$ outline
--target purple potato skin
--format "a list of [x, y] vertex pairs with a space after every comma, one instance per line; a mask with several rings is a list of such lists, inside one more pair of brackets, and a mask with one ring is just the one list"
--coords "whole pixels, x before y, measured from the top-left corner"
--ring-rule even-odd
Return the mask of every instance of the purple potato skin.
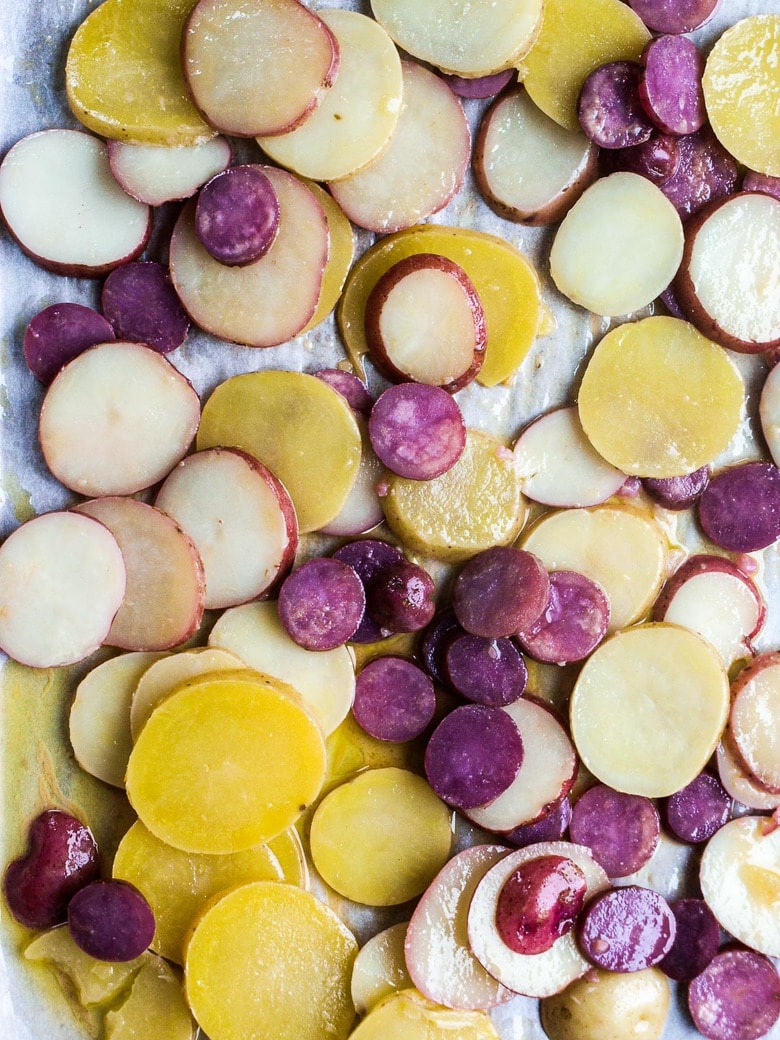
[[678, 34], [691, 32], [708, 22], [718, 6], [719, 0], [628, 0], [629, 5], [639, 16], [648, 28], [660, 33]]
[[600, 164], [603, 174], [607, 176], [615, 172], [631, 172], [644, 177], [659, 186], [669, 180], [677, 170], [680, 160], [680, 148], [677, 138], [656, 130], [647, 141], [641, 144], [620, 149], [602, 150], [600, 154]]
[[753, 171], [748, 171], [744, 177], [741, 190], [744, 192], [757, 192], [770, 195], [780, 201], [780, 177], [774, 177], [757, 173]]
[[717, 140], [709, 127], [704, 127], [695, 133], [679, 138], [680, 158], [676, 172], [659, 186], [662, 191], [675, 207], [683, 221], [697, 213], [710, 203], [736, 193], [739, 176], [736, 162]]
[[665, 804], [665, 816], [667, 826], [674, 836], [683, 841], [694, 844], [706, 841], [729, 820], [732, 804], [732, 800], [715, 776], [707, 773], [701, 773], [684, 788], [667, 798]]
[[394, 474], [414, 480], [434, 479], [453, 467], [463, 452], [466, 440], [465, 424], [459, 407], [450, 394], [442, 388], [419, 383], [399, 383], [385, 390], [374, 404], [369, 417], [369, 437], [375, 453], [380, 461]]
[[[659, 299], [666, 308], [670, 315], [684, 321], [688, 321], [687, 315], [685, 314], [680, 305], [673, 286], [669, 286], [660, 296]], [[675, 480], [680, 478], [646, 478], [664, 482], [667, 480]]]
[[275, 188], [257, 164], [232, 167], [216, 175], [202, 187], [198, 196], [195, 213], [195, 229], [201, 244], [214, 259], [227, 266], [244, 266], [259, 259], [267, 253], [273, 244], [279, 228], [280, 207]]
[[342, 395], [353, 410], [368, 417], [374, 402], [365, 384], [355, 374], [337, 369], [327, 368], [313, 373], [320, 379], [325, 382]]
[[507, 879], [499, 894], [496, 907], [496, 928], [504, 943], [513, 951], [522, 955], [535, 955], [549, 950], [556, 940], [571, 930], [583, 905], [587, 889], [587, 883], [583, 872], [573, 861], [557, 855], [547, 855], [525, 862]]
[[[404, 560], [403, 552], [395, 545], [378, 539], [358, 539], [344, 544], [333, 553], [333, 557], [353, 567], [365, 588], [376, 575], [386, 568]], [[357, 643], [369, 643], [378, 641], [384, 637], [380, 626], [366, 611], [350, 641]]]
[[688, 993], [689, 1008], [696, 1027], [707, 1040], [757, 1040], [768, 1032], [780, 1017], [780, 975], [769, 958], [752, 950], [737, 948], [722, 951], [716, 955], [705, 969], [690, 982]]
[[190, 323], [170, 280], [167, 267], [154, 262], [134, 262], [115, 269], [105, 281], [102, 292], [102, 309], [119, 339], [146, 344], [161, 354], [167, 354], [181, 345], [188, 334]]
[[450, 641], [457, 636], [465, 633], [451, 608], [447, 608], [435, 615], [423, 633], [419, 649], [420, 657], [424, 667], [428, 673], [435, 681], [444, 686], [449, 685], [445, 667], [446, 663], [445, 657]]
[[306, 649], [318, 651], [333, 649], [344, 644], [355, 633], [365, 611], [365, 590], [357, 573], [347, 564], [333, 558], [321, 557], [311, 559], [289, 575], [280, 586], [278, 605], [280, 619], [287, 632], [296, 643]]
[[673, 944], [676, 932], [675, 918], [665, 899], [653, 889], [632, 885], [603, 892], [591, 901], [579, 921], [578, 942], [583, 955], [598, 967], [619, 973], [635, 972], [656, 965], [666, 956]]
[[616, 61], [600, 66], [587, 77], [580, 93], [578, 104], [579, 122], [586, 136], [602, 149], [620, 149], [640, 144], [649, 140], [655, 128], [641, 104], [639, 93], [642, 69], [636, 61]]
[[503, 709], [476, 705], [465, 705], [455, 709], [442, 720], [432, 734], [425, 753], [425, 772], [431, 786], [443, 801], [457, 808], [468, 809], [487, 804], [506, 790], [516, 777], [523, 760], [523, 742], [516, 724]]
[[702, 83], [704, 68], [704, 56], [692, 41], [683, 36], [667, 35], [655, 38], [646, 47], [642, 57], [643, 75], [639, 87], [640, 99], [647, 114], [660, 130], [668, 134], [685, 135], [698, 131], [707, 122]]
[[698, 501], [699, 520], [706, 535], [715, 545], [728, 551], [746, 553], [766, 548], [780, 538], [780, 470], [772, 464], [763, 462], [749, 462], [731, 467], [714, 476]]
[[463, 697], [474, 703], [500, 707], [515, 702], [523, 693], [527, 684], [528, 672], [522, 656], [513, 641], [504, 638], [490, 639], [465, 633], [452, 638], [445, 654], [445, 665], [450, 686]]
[[437, 705], [433, 681], [417, 666], [402, 657], [386, 656], [373, 659], [362, 669], [357, 678], [353, 713], [356, 720], [363, 730], [376, 739], [396, 743], [412, 740], [422, 734], [432, 720]]
[[536, 822], [522, 825], [504, 834], [503, 838], [517, 848], [524, 848], [530, 845], [542, 842], [557, 841], [562, 839], [569, 825], [572, 813], [571, 805], [568, 795], [562, 799], [544, 816]]
[[650, 859], [659, 843], [660, 821], [655, 805], [648, 798], [616, 791], [600, 783], [582, 794], [573, 807], [569, 829], [572, 842], [589, 847], [593, 855], [610, 878], [626, 877], [642, 868]]
[[69, 902], [79, 889], [99, 878], [100, 872], [98, 848], [92, 833], [82, 822], [69, 814], [56, 809], [49, 809], [37, 816], [30, 825], [28, 836], [28, 847], [23, 855], [9, 864], [4, 875], [3, 891], [8, 908], [15, 919], [30, 929], [46, 929], [65, 922]]
[[80, 890], [71, 900], [68, 910], [68, 927], [74, 941], [84, 952], [98, 960], [109, 962], [123, 962], [132, 960], [141, 955], [151, 944], [155, 930], [155, 918], [150, 906], [140, 891], [128, 882], [112, 879], [95, 881]]
[[64, 302], [47, 307], [34, 316], [26, 328], [23, 341], [23, 351], [28, 368], [41, 383], [48, 386], [64, 365], [91, 347], [115, 339], [114, 330], [109, 321], [94, 310], [80, 304]]
[[517, 638], [524, 651], [539, 661], [561, 665], [584, 660], [605, 637], [610, 619], [609, 601], [603, 589], [595, 582], [580, 573], [571, 571], [554, 571], [549, 576], [549, 599], [541, 615], [532, 625], [518, 631]]
[[[684, 510], [693, 505], [700, 497], [709, 483], [710, 477], [710, 468], [706, 466], [683, 476], [664, 478], [643, 478], [642, 483], [645, 490], [653, 500], [666, 509], [675, 510]], [[669, 307], [667, 300], [662, 296], [667, 307]], [[682, 317], [682, 312], [674, 316]]]
[[373, 619], [378, 623], [384, 634], [420, 631], [430, 622], [435, 612], [435, 585], [432, 578], [423, 568], [404, 560], [380, 571], [366, 587], [366, 609]]
[[466, 78], [451, 74], [442, 74], [442, 78], [449, 86], [455, 94], [464, 99], [475, 99], [482, 100], [494, 97], [517, 77], [516, 69], [509, 69], [502, 72], [475, 78]]
[[537, 557], [528, 552], [505, 546], [497, 546], [479, 553], [466, 563], [455, 581], [452, 598], [455, 615], [463, 628], [473, 635], [489, 638], [507, 637], [532, 624], [540, 617], [549, 599], [550, 585], [547, 572]]
[[669, 903], [676, 920], [676, 937], [668, 954], [660, 961], [658, 966], [668, 977], [678, 981], [687, 981], [700, 974], [717, 954], [720, 942], [720, 928], [716, 919], [705, 902], [701, 899], [687, 898]]

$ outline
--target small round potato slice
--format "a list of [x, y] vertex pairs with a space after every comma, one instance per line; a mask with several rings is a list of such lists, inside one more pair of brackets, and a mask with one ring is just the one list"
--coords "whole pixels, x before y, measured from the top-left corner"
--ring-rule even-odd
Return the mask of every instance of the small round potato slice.
[[561, 992], [543, 1000], [540, 1009], [543, 1028], [550, 1040], [634, 1040], [641, 1036], [643, 1040], [659, 1040], [665, 1026], [670, 1003], [669, 981], [659, 968], [650, 968], [636, 972], [621, 974], [593, 968], [586, 978], [576, 981]]

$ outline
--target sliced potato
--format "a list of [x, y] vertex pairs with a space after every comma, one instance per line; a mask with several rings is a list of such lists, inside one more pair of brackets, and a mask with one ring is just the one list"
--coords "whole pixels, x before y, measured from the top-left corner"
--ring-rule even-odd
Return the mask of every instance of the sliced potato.
[[366, 1014], [381, 1000], [394, 992], [411, 987], [412, 983], [406, 965], [404, 955], [404, 945], [407, 929], [407, 922], [401, 922], [374, 935], [360, 950], [354, 964], [351, 983], [352, 999], [359, 1014]]
[[335, 308], [341, 295], [348, 273], [352, 266], [355, 252], [355, 234], [349, 221], [331, 195], [319, 185], [312, 181], [305, 181], [306, 185], [322, 206], [327, 221], [329, 236], [329, 250], [327, 263], [323, 274], [321, 290], [315, 313], [300, 333], [305, 334], [323, 322]]
[[587, 977], [576, 981], [561, 992], [542, 1001], [540, 1009], [543, 1028], [550, 1040], [616, 1040], [633, 1040], [640, 1036], [645, 1040], [659, 1040], [666, 1024], [670, 1003], [670, 989], [668, 979], [658, 967], [624, 974], [593, 968]]
[[123, 991], [128, 988], [141, 967], [151, 955], [146, 953], [131, 961], [109, 963], [97, 960], [80, 949], [72, 938], [67, 925], [62, 925], [36, 935], [24, 949], [24, 959], [33, 962], [42, 962], [50, 966], [58, 974], [63, 975], [74, 989], [80, 1003], [86, 1008], [103, 1007], [114, 1002]]
[[442, 1007], [424, 998], [416, 989], [405, 989], [385, 997], [365, 1018], [351, 1035], [350, 1040], [409, 1040], [423, 1037], [427, 1040], [451, 1040], [456, 1037], [460, 1040], [498, 1040], [498, 1035], [488, 1016], [482, 1011], [463, 1011]]
[[168, 1040], [192, 1040], [195, 1034], [196, 1026], [184, 997], [179, 976], [174, 971], [162, 958], [150, 955], [145, 961], [134, 980], [127, 999], [118, 1007], [112, 1008], [106, 1015], [106, 1040], [144, 1040], [151, 1033], [164, 1037]]

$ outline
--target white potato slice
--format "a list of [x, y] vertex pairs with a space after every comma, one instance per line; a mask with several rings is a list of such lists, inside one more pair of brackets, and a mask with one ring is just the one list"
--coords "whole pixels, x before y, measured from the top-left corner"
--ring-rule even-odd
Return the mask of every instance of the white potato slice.
[[274, 161], [314, 180], [336, 180], [354, 173], [375, 159], [388, 143], [398, 121], [403, 93], [401, 62], [392, 40], [380, 25], [364, 15], [347, 10], [322, 10], [319, 15], [337, 39], [341, 54], [338, 77], [316, 112], [301, 126], [291, 132], [271, 137], [258, 136], [258, 143]]
[[134, 690], [139, 679], [148, 668], [162, 657], [158, 652], [131, 652], [111, 659], [93, 668], [77, 686], [69, 717], [69, 736], [76, 760], [86, 772], [115, 787], [123, 788], [126, 769], [132, 745], [130, 714]]
[[509, 831], [524, 824], [536, 822], [570, 792], [577, 774], [578, 762], [574, 747], [563, 726], [548, 707], [527, 697], [522, 697], [513, 703], [502, 708], [516, 724], [523, 742], [523, 759], [515, 779], [503, 793], [487, 804], [467, 811], [466, 816], [478, 826], [491, 831]]
[[607, 875], [585, 847], [562, 841], [539, 843], [511, 853], [489, 870], [475, 891], [468, 914], [468, 936], [473, 953], [490, 973], [508, 989], [532, 997], [547, 997], [559, 992], [587, 971], [591, 964], [579, 952], [573, 931], [563, 935], [545, 952], [533, 955], [517, 954], [504, 943], [494, 922], [498, 897], [506, 881], [523, 864], [543, 856], [562, 856], [574, 862], [583, 872], [587, 884], [586, 900], [609, 887]]
[[124, 597], [126, 585], [126, 567], [118, 542], [106, 526], [91, 519], [66, 512], [52, 512], [32, 519], [15, 530], [0, 547], [0, 648], [15, 660], [35, 668], [48, 668], [74, 663], [88, 656], [105, 640]]
[[538, 556], [548, 570], [577, 570], [603, 587], [610, 602], [610, 631], [619, 630], [643, 617], [649, 610], [662, 584], [669, 545], [663, 530], [650, 516], [619, 506], [602, 505], [591, 509], [567, 510], [550, 514], [542, 518], [522, 539], [522, 547]]
[[355, 419], [361, 434], [362, 451], [357, 476], [344, 504], [336, 517], [321, 529], [323, 534], [341, 537], [350, 537], [365, 533], [382, 523], [384, 516], [380, 500], [376, 488], [385, 470], [373, 450], [368, 433], [368, 426], [364, 418], [356, 413]]
[[195, 145], [175, 147], [136, 144], [114, 140], [108, 142], [108, 157], [111, 171], [122, 188], [132, 197], [149, 205], [156, 206], [171, 201], [189, 198], [209, 179], [227, 168], [232, 158], [232, 147], [224, 137], [218, 136]]
[[763, 433], [771, 456], [776, 465], [780, 464], [780, 366], [775, 365], [768, 374], [761, 393], [759, 409], [760, 420]]
[[124, 598], [105, 641], [109, 645], [129, 650], [165, 650], [181, 644], [194, 634], [202, 620], [205, 586], [202, 561], [193, 542], [169, 516], [152, 506], [132, 498], [106, 497], [79, 504], [74, 510], [103, 522], [119, 543], [127, 570], [127, 585]]
[[722, 785], [729, 795], [738, 802], [752, 810], [773, 811], [780, 808], [780, 793], [772, 793], [761, 786], [748, 774], [733, 747], [733, 741], [730, 733], [727, 728], [718, 746], [716, 756], [718, 771]]
[[443, 79], [416, 63], [403, 61], [403, 101], [398, 122], [386, 148], [367, 167], [330, 185], [331, 194], [351, 221], [361, 227], [382, 233], [393, 232], [411, 227], [444, 207], [461, 187], [469, 161], [471, 141], [469, 128], [461, 103]]
[[484, 76], [510, 67], [531, 47], [541, 23], [543, 5], [541, 0], [505, 0], [500, 4], [492, 0], [473, 0], [466, 4], [459, 0], [372, 0], [371, 6], [375, 17], [386, 29], [399, 46], [417, 58], [437, 66], [445, 71], [468, 77]]
[[55, 378], [47, 392], [41, 408], [39, 435], [44, 458], [53, 475], [70, 489], [87, 496], [130, 495], [161, 480], [186, 453], [198, 429], [201, 405], [193, 387], [170, 362], [146, 345], [127, 342], [111, 342], [95, 346], [68, 363]]
[[579, 676], [570, 701], [571, 734], [584, 765], [602, 782], [622, 792], [654, 798], [667, 796], [683, 788], [702, 771], [719, 742], [728, 717], [729, 699], [728, 677], [717, 651], [694, 632], [664, 623], [652, 623], [625, 629], [603, 643], [586, 662]]
[[608, 463], [594, 449], [582, 430], [576, 406], [558, 409], [540, 417], [523, 430], [513, 449], [517, 470], [522, 479], [522, 490], [527, 497], [546, 505], [571, 508], [599, 505], [616, 493], [626, 480], [626, 475]]
[[179, 686], [190, 679], [216, 671], [235, 671], [246, 667], [243, 661], [234, 654], [222, 649], [206, 647], [187, 650], [162, 657], [150, 664], [138, 678], [131, 696], [130, 725], [132, 740], [135, 741], [155, 707], [169, 694]]
[[279, 231], [268, 253], [253, 263], [242, 267], [222, 265], [206, 251], [196, 234], [194, 201], [185, 207], [173, 231], [170, 246], [170, 273], [175, 288], [190, 317], [203, 329], [221, 338], [248, 346], [265, 347], [285, 342], [298, 334], [313, 316], [319, 299], [329, 246], [328, 226], [322, 207], [309, 189], [289, 173], [263, 165], [262, 170], [274, 186], [280, 205]]
[[79, 131], [55, 129], [35, 133], [23, 138], [10, 149], [0, 165], [0, 210], [10, 231], [23, 250], [37, 263], [59, 274], [86, 277], [98, 277], [140, 255], [149, 237], [152, 219], [149, 207], [126, 194], [114, 178], [109, 167], [106, 143], [93, 136]]
[[544, 225], [560, 220], [598, 174], [598, 149], [583, 133], [563, 128], [542, 112], [522, 88], [499, 98], [483, 117], [475, 143], [473, 165], [479, 188], [486, 202], [501, 216], [507, 219], [532, 225]]
[[780, 829], [764, 818], [745, 817], [730, 821], [717, 831], [705, 848], [700, 867], [700, 882], [703, 896], [718, 921], [735, 939], [768, 956], [780, 957], [780, 915], [776, 912], [780, 895]]
[[335, 79], [339, 66], [339, 49], [331, 34], [316, 15], [296, 0], [198, 0], [182, 31], [182, 68], [197, 107], [213, 126], [231, 135], [251, 136], [286, 132], [310, 118]]
[[406, 936], [406, 963], [414, 985], [428, 999], [448, 1007], [469, 1010], [487, 1009], [505, 1002], [515, 995], [488, 973], [469, 947], [467, 924], [469, 908], [475, 889], [487, 872], [508, 853], [507, 847], [494, 845], [476, 845], [464, 850], [452, 858], [436, 876], [420, 899], [409, 924]]
[[326, 736], [333, 732], [348, 714], [354, 699], [355, 677], [352, 655], [345, 646], [326, 651], [312, 651], [302, 648], [291, 639], [280, 622], [275, 601], [241, 605], [227, 610], [217, 622], [209, 637], [209, 645], [226, 649], [236, 654], [251, 668], [287, 683], [295, 689], [316, 718]]
[[684, 237], [681, 220], [673, 205], [654, 184], [640, 175], [620, 172], [599, 180], [586, 191], [567, 214], [556, 235], [550, 255], [551, 274], [558, 289], [573, 302], [603, 316], [627, 315], [648, 305], [666, 289], [676, 274], [683, 256]]
[[282, 483], [258, 459], [236, 449], [216, 448], [192, 454], [181, 461], [165, 480], [155, 500], [156, 506], [174, 518], [195, 544], [203, 562], [206, 584], [205, 609], [220, 609], [251, 600], [269, 591], [292, 567], [298, 543], [298, 526], [292, 501]]
[[404, 946], [408, 923], [401, 922], [376, 934], [361, 947], [354, 963], [351, 984], [352, 999], [358, 1014], [365, 1015], [381, 1000], [392, 993], [409, 988], [413, 985], [406, 966], [404, 955]]
[[759, 656], [737, 677], [732, 687], [732, 702], [729, 727], [735, 750], [756, 782], [773, 793], [780, 793], [780, 653], [775, 652]]

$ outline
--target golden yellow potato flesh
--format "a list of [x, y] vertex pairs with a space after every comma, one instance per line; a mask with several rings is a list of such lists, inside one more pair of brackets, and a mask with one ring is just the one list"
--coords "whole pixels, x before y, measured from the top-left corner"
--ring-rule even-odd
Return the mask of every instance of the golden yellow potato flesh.
[[119, 1006], [107, 1012], [105, 1023], [105, 1040], [149, 1040], [150, 1036], [163, 1037], [167, 1040], [192, 1040], [196, 1026], [184, 997], [179, 977], [171, 967], [160, 957], [149, 955], [134, 980], [128, 998]]
[[322, 731], [291, 688], [264, 675], [243, 671], [197, 678], [177, 689], [156, 709], [141, 732], [129, 759], [126, 782], [128, 796], [141, 821], [160, 840], [189, 853], [231, 854], [257, 846], [288, 828], [318, 795], [324, 777], [325, 753]]
[[658, 1040], [664, 1030], [670, 1003], [670, 987], [666, 976], [656, 967], [625, 974], [619, 974], [595, 968], [586, 977], [573, 983], [560, 993], [541, 1001], [540, 1009], [542, 1025], [550, 1040], [638, 1040]]
[[330, 792], [319, 805], [312, 820], [310, 841], [313, 862], [325, 881], [340, 894], [353, 901], [373, 906], [389, 906], [402, 903], [422, 893], [448, 859], [452, 840], [451, 813], [422, 777], [403, 769], [389, 767], [367, 771]]
[[530, 51], [522, 61], [520, 72], [525, 89], [538, 107], [557, 123], [570, 130], [580, 130], [577, 108], [579, 94], [588, 75], [601, 65], [618, 60], [637, 60], [652, 36], [636, 13], [620, 0], [545, 0], [541, 31]]
[[415, 989], [406, 989], [390, 995], [376, 1005], [362, 1021], [351, 1036], [351, 1040], [498, 1040], [498, 1033], [485, 1012], [450, 1009], [431, 1003]]
[[259, 882], [234, 889], [206, 910], [194, 928], [187, 947], [185, 969], [185, 991], [195, 1018], [212, 1040], [346, 1040], [355, 1014], [350, 992], [350, 980], [357, 949], [357, 941], [329, 908], [297, 887], [274, 882]]
[[75, 116], [90, 130], [105, 137], [143, 144], [168, 146], [191, 145], [214, 137], [217, 132], [203, 121], [191, 100], [181, 70], [179, 50], [183, 25], [193, 5], [192, 0], [105, 0], [80, 25], [71, 42], [66, 65], [66, 85], [68, 101]]
[[46, 964], [71, 987], [81, 1005], [86, 1008], [101, 1008], [114, 1003], [124, 991], [128, 989], [139, 970], [152, 955], [147, 952], [130, 961], [110, 963], [97, 960], [77, 947], [66, 924], [38, 933], [24, 950], [24, 958], [30, 962]]
[[328, 226], [330, 241], [329, 255], [323, 275], [321, 291], [315, 312], [306, 326], [301, 330], [301, 334], [308, 332], [327, 318], [336, 306], [354, 258], [355, 246], [354, 232], [351, 224], [331, 195], [313, 181], [305, 180], [306, 185], [323, 207]]
[[350, 407], [341, 395], [315, 376], [291, 371], [265, 370], [232, 377], [218, 386], [204, 406], [197, 441], [198, 450], [219, 446], [240, 448], [258, 458], [282, 481], [293, 500], [301, 533], [311, 532], [324, 526], [338, 515], [356, 478], [362, 450], [360, 432]]
[[595, 349], [583, 378], [578, 398], [579, 418], [591, 445], [610, 463], [629, 475], [662, 478], [687, 474], [713, 461], [728, 445], [739, 427], [745, 388], [737, 368], [724, 349], [702, 336], [691, 324], [671, 317], [656, 316], [620, 326], [608, 334]]
[[780, 14], [764, 14], [743, 19], [724, 33], [714, 46], [707, 60], [703, 80], [705, 104], [712, 128], [723, 146], [740, 162], [756, 172], [777, 177], [780, 173]]
[[521, 481], [509, 452], [500, 441], [480, 431], [470, 430], [467, 434], [466, 446], [458, 462], [443, 475], [428, 481], [418, 481], [395, 476], [390, 479], [387, 494], [382, 501], [387, 521], [398, 536], [412, 550], [441, 560], [460, 561], [495, 545], [509, 544], [523, 527], [527, 514], [527, 504], [521, 492]]

